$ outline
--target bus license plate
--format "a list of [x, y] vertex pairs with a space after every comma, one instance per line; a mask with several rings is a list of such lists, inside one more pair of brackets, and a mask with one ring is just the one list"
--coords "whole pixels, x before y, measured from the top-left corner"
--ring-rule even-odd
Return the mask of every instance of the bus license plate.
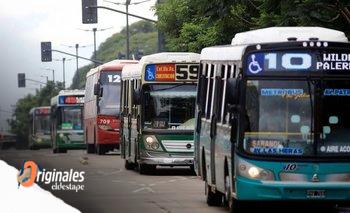
[[307, 190], [307, 198], [316, 199], [324, 198], [326, 197], [326, 193], [325, 190]]

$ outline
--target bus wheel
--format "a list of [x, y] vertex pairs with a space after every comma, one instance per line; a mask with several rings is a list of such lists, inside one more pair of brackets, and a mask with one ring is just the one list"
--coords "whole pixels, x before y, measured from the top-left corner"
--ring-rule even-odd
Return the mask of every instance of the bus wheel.
[[207, 204], [210, 206], [221, 206], [222, 202], [222, 197], [223, 195], [219, 192], [212, 192], [211, 188], [207, 182], [207, 181], [205, 182], [206, 188]]
[[95, 149], [94, 144], [87, 144], [87, 153], [90, 154], [95, 153]]
[[133, 170], [135, 166], [132, 162], [131, 164], [126, 158], [125, 160], [125, 169], [129, 170]]
[[156, 166], [154, 165], [143, 164], [139, 163], [138, 165], [138, 169], [140, 174], [152, 174], [156, 168]]
[[57, 148], [59, 154], [60, 153], [67, 153], [67, 149]]
[[58, 149], [56, 148], [54, 148], [53, 151], [54, 154], [58, 153]]
[[98, 144], [96, 148], [96, 153], [99, 155], [104, 155], [105, 153], [105, 148], [102, 144]]

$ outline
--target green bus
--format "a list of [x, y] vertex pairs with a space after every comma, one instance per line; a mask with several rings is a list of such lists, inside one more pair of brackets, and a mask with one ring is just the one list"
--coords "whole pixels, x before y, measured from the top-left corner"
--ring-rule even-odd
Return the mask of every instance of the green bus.
[[47, 148], [51, 147], [51, 143], [50, 118], [50, 106], [43, 106], [41, 107], [35, 107], [30, 110], [29, 115], [29, 134], [28, 138], [29, 144], [29, 148], [33, 150], [43, 148]]
[[200, 55], [195, 53], [165, 53], [167, 52], [145, 56], [140, 60], [139, 64], [133, 65], [125, 65], [122, 72], [122, 101], [121, 99], [122, 133], [121, 154], [125, 161], [125, 169], [132, 169], [137, 168], [141, 174], [150, 173], [155, 170], [157, 165], [164, 166], [190, 166], [193, 170], [194, 148], [193, 140], [194, 126], [194, 117], [196, 93], [196, 84], [199, 67], [199, 59]]
[[52, 121], [51, 124], [52, 133], [51, 135], [52, 139], [52, 143], [53, 153], [66, 153], [68, 149], [85, 149], [86, 147], [84, 140], [83, 119], [83, 114], [84, 98], [85, 90], [61, 90], [58, 95], [51, 99], [51, 117]]

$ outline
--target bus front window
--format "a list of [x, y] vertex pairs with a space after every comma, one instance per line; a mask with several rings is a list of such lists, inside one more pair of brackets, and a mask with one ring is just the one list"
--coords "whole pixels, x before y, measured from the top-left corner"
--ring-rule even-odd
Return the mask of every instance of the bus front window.
[[145, 101], [144, 120], [144, 124], [145, 128], [162, 129], [187, 130], [194, 130], [194, 115], [196, 92], [196, 86], [192, 84], [164, 85], [149, 85], [145, 86]]
[[50, 115], [36, 115], [34, 119], [34, 133], [36, 134], [40, 134], [49, 135], [50, 133]]
[[62, 130], [82, 130], [83, 127], [82, 122], [82, 107], [78, 107], [66, 107], [62, 108], [62, 118], [61, 123], [60, 125]]
[[119, 112], [120, 98], [121, 87], [120, 82], [120, 72], [102, 72], [100, 78], [101, 85], [102, 91], [102, 95], [99, 100], [99, 114], [106, 115], [118, 115]]
[[349, 113], [350, 105], [350, 82], [346, 81], [323, 81], [322, 88], [323, 86], [323, 93], [321, 98], [322, 110], [319, 115], [321, 116], [320, 135], [320, 143], [318, 147], [318, 153], [321, 155], [327, 155], [342, 156], [350, 154], [350, 144], [349, 140], [350, 136], [350, 111]]
[[252, 80], [247, 82], [246, 100], [245, 133], [243, 144], [244, 151], [256, 155], [267, 155], [290, 156], [301, 155], [308, 156], [313, 154], [313, 137], [311, 133], [313, 126], [311, 122], [312, 118], [312, 113], [311, 106], [313, 105], [310, 98], [310, 90], [313, 94], [313, 84], [308, 85], [307, 81], [287, 81], [265, 80]]

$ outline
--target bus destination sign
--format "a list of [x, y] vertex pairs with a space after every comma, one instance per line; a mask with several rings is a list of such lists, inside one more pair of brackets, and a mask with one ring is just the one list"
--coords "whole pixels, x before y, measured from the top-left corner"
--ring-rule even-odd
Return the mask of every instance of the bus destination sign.
[[148, 81], [159, 81], [163, 82], [180, 81], [192, 81], [197, 79], [198, 77], [199, 64], [180, 64], [169, 63], [165, 64], [150, 64], [146, 66], [145, 73], [145, 80]]
[[50, 112], [49, 108], [39, 108], [35, 110], [35, 114], [38, 115], [46, 115], [50, 113]]
[[66, 105], [75, 104], [83, 104], [84, 102], [84, 97], [82, 96], [59, 96], [59, 104], [68, 104]]
[[320, 71], [333, 72], [340, 73], [350, 71], [350, 53], [342, 52], [316, 52], [288, 51], [290, 52], [282, 51], [278, 51], [274, 52], [261, 52], [249, 54], [246, 61], [246, 75], [263, 75], [267, 72], [271, 73], [276, 71], [299, 72], [316, 72]]

